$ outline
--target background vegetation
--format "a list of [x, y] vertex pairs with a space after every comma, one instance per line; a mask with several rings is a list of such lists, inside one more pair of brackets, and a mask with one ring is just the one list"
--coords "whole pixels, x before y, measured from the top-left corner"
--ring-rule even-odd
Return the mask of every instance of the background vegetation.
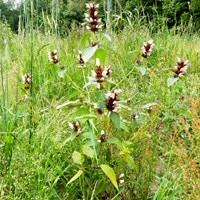
[[[134, 22], [135, 17], [140, 16], [141, 20], [146, 20], [149, 24], [153, 19], [157, 21], [158, 24], [162, 23], [166, 23], [169, 28], [183, 24], [187, 25], [192, 23], [193, 29], [198, 31], [200, 27], [200, 6], [198, 0], [171, 0], [127, 0], [129, 1], [121, 0], [96, 0], [96, 2], [101, 4], [100, 13], [106, 22], [109, 18], [110, 22], [116, 20], [120, 21], [120, 25], [118, 28], [123, 28], [122, 21], [127, 18]], [[6, 2], [2, 0], [0, 2], [0, 20], [8, 23], [11, 27], [11, 29], [17, 32], [19, 27], [18, 26], [20, 21], [20, 25], [24, 24], [26, 20], [24, 14], [24, 10], [30, 2], [32, 2], [35, 15], [34, 22], [37, 28], [40, 28], [40, 30], [44, 30], [44, 22], [49, 21], [50, 17], [54, 19], [54, 26], [57, 26], [59, 33], [62, 35], [66, 33], [67, 29], [71, 27], [73, 23], [79, 24], [83, 22], [82, 16], [85, 11], [85, 6], [86, 0], [41, 0], [40, 1], [36, 0], [33, 1], [27, 0], [22, 1], [21, 4], [16, 5], [16, 1], [10, 0]], [[105, 11], [108, 14], [104, 15]]]

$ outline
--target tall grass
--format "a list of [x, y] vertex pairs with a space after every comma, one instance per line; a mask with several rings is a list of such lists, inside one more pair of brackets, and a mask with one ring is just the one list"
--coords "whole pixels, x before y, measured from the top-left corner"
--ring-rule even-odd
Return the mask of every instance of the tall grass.
[[[84, 70], [79, 69], [76, 58], [79, 50], [84, 48], [82, 36], [87, 32], [83, 28], [73, 27], [66, 38], [60, 38], [56, 27], [49, 32], [49, 24], [44, 21], [47, 32], [41, 33], [38, 27], [33, 25], [35, 18], [35, 9], [31, 0], [29, 4], [25, 4], [23, 17], [25, 28], [17, 35], [12, 35], [6, 27], [1, 37], [6, 39], [6, 46], [2, 38], [0, 45], [2, 47], [0, 97], [1, 106], [0, 115], [0, 199], [161, 199], [199, 199], [200, 176], [199, 165], [200, 157], [199, 140], [200, 125], [199, 110], [200, 83], [199, 58], [200, 41], [198, 35], [182, 30], [168, 30], [163, 23], [155, 33], [154, 24], [146, 25], [139, 17], [127, 25], [125, 21], [124, 30], [111, 33], [111, 43], [99, 33], [94, 36], [101, 44], [106, 52], [105, 66], [111, 66], [113, 83], [106, 84], [102, 92], [92, 85], [85, 89], [83, 88], [95, 65], [95, 59], [91, 58]], [[129, 107], [131, 111], [125, 109], [120, 112], [121, 128], [117, 127], [107, 115], [98, 115], [92, 103], [100, 101], [104, 91], [121, 88], [120, 101]], [[172, 87], [167, 87], [167, 79], [173, 75], [173, 67], [176, 63], [177, 56], [191, 61], [191, 65], [188, 69], [188, 76], [180, 79]], [[124, 172], [124, 184], [117, 190], [102, 169], [102, 165], [110, 166], [117, 178]], [[156, 47], [149, 58], [143, 59], [140, 54], [142, 43], [152, 38]], [[59, 63], [55, 65], [48, 61], [47, 52], [58, 48]], [[26, 73], [30, 73], [32, 77], [30, 90], [25, 90], [20, 77]], [[80, 132], [76, 136], [69, 127], [68, 122], [76, 120], [79, 122]], [[106, 130], [107, 142], [100, 144], [96, 144], [102, 129]], [[52, 14], [50, 23], [56, 24], [58, 16], [58, 7], [52, 7]], [[146, 73], [142, 75], [138, 67], [145, 67]], [[134, 114], [138, 114], [138, 119], [134, 119]], [[63, 77], [58, 76], [66, 70]], [[63, 106], [67, 101], [69, 106]], [[52, 1], [53, 6], [57, 1]], [[131, 101], [125, 101], [130, 97]], [[62, 108], [57, 109], [61, 104]]]

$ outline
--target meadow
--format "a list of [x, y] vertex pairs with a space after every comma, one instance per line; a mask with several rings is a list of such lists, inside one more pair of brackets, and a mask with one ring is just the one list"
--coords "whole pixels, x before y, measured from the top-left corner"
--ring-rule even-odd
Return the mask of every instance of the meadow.
[[0, 69], [0, 194], [0, 199], [82, 199], [89, 200], [96, 199], [143, 200], [147, 199], [158, 200], [173, 200], [177, 199], [194, 200], [200, 199], [200, 36], [186, 27], [169, 29], [163, 25], [155, 29], [153, 25], [143, 24], [137, 21], [117, 31], [110, 29], [98, 31], [87, 30], [85, 26], [81, 27], [73, 26], [65, 38], [50, 32], [42, 33], [30, 27], [29, 31], [23, 31], [18, 34], [13, 34], [6, 25], [1, 24], [0, 41], [1, 52]]

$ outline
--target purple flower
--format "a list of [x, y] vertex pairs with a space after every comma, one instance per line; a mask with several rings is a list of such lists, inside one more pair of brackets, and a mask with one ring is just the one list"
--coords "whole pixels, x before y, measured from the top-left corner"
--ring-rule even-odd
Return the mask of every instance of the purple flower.
[[96, 60], [96, 69], [94, 70], [92, 70], [92, 76], [87, 78], [89, 79], [89, 81], [86, 85], [85, 88], [87, 85], [96, 84], [97, 86], [97, 88], [101, 89], [102, 87], [102, 85], [101, 84], [106, 80], [104, 79], [110, 77], [110, 76], [112, 72], [110, 69], [110, 67], [105, 67], [103, 70], [100, 64], [100, 62], [98, 58]]
[[54, 51], [50, 51], [48, 52], [48, 56], [49, 62], [50, 60], [53, 64], [57, 64], [59, 61], [59, 60], [57, 56], [57, 52], [58, 52], [56, 48]]
[[115, 89], [114, 92], [110, 93], [112, 92], [107, 92], [109, 93], [105, 94], [106, 101], [107, 99], [106, 103], [106, 107], [109, 111], [113, 112], [117, 112], [117, 109], [118, 111], [121, 107], [120, 101], [118, 100], [118, 96], [120, 92], [121, 94], [121, 89]]
[[86, 29], [91, 31], [92, 32], [97, 32], [102, 29], [103, 24], [99, 24], [101, 23], [101, 18], [98, 17], [98, 12], [99, 4], [95, 4], [94, 2], [92, 3], [86, 4], [86, 8], [88, 8], [88, 13], [85, 13], [85, 19], [87, 23]]
[[102, 130], [100, 135], [99, 138], [98, 143], [102, 143], [106, 141], [105, 131], [103, 130]]
[[178, 58], [177, 61], [177, 66], [175, 66], [173, 72], [174, 70], [174, 77], [181, 77], [186, 74], [186, 71], [189, 65], [189, 60], [183, 61], [182, 59]]
[[29, 89], [29, 85], [31, 84], [31, 75], [27, 74], [23, 74], [25, 75], [22, 75], [22, 83], [26, 85], [25, 88], [25, 89]]
[[141, 52], [142, 57], [147, 58], [149, 55], [150, 57], [150, 53], [151, 54], [154, 47], [153, 40], [149, 40], [148, 42], [144, 42], [143, 45], [142, 50], [142, 54]]

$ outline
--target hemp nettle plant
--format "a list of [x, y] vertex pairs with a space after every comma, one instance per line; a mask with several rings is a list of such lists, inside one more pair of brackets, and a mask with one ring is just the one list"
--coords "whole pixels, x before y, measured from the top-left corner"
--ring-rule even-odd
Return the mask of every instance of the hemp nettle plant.
[[[86, 4], [87, 12], [85, 15], [85, 23], [83, 24], [88, 32], [83, 35], [80, 42], [80, 47], [84, 47], [78, 53], [76, 57], [77, 69], [81, 70], [84, 82], [84, 86], [80, 88], [77, 83], [73, 83], [78, 90], [82, 92], [81, 98], [79, 95], [75, 101], [68, 101], [56, 107], [59, 109], [66, 106], [73, 107], [73, 113], [68, 124], [71, 131], [71, 136], [66, 139], [65, 143], [78, 141], [81, 145], [72, 155], [73, 162], [78, 165], [79, 170], [69, 181], [67, 185], [75, 181], [80, 177], [85, 177], [88, 169], [88, 165], [95, 170], [95, 176], [102, 177], [102, 170], [107, 177], [118, 191], [126, 185], [126, 172], [127, 166], [133, 173], [136, 168], [134, 159], [131, 155], [131, 142], [127, 142], [125, 138], [120, 137], [120, 132], [129, 132], [128, 123], [136, 124], [139, 116], [129, 106], [130, 99], [121, 100], [123, 93], [119, 86], [125, 79], [121, 80], [118, 84], [112, 80], [112, 66], [104, 66], [106, 62], [106, 57], [108, 53], [108, 46], [99, 43], [104, 36], [110, 44], [112, 41], [110, 35], [103, 32], [103, 24], [98, 14], [99, 5], [93, 2]], [[138, 54], [140, 56], [136, 66], [127, 74], [127, 76], [137, 69], [142, 75], [146, 74], [148, 60], [155, 47], [152, 39], [143, 43], [141, 50]], [[174, 68], [174, 75], [173, 80], [168, 80], [168, 86], [171, 86], [177, 80], [186, 74], [186, 70], [190, 61], [183, 61], [178, 57], [177, 64]], [[49, 61], [56, 65], [59, 61], [57, 55], [57, 50], [48, 53]], [[146, 109], [150, 115], [152, 108], [157, 103], [149, 103], [141, 108]], [[67, 70], [61, 70], [58, 75], [63, 78]], [[119, 155], [113, 155], [113, 149], [119, 150]], [[125, 119], [121, 111], [124, 110], [125, 116], [129, 119]], [[91, 70], [91, 76], [85, 73]], [[102, 184], [106, 187], [106, 179]], [[141, 64], [146, 63], [146, 66], [141, 66]], [[111, 48], [109, 43], [109, 49]], [[114, 159], [118, 156], [118, 159]], [[115, 163], [113, 166], [113, 160]]]

